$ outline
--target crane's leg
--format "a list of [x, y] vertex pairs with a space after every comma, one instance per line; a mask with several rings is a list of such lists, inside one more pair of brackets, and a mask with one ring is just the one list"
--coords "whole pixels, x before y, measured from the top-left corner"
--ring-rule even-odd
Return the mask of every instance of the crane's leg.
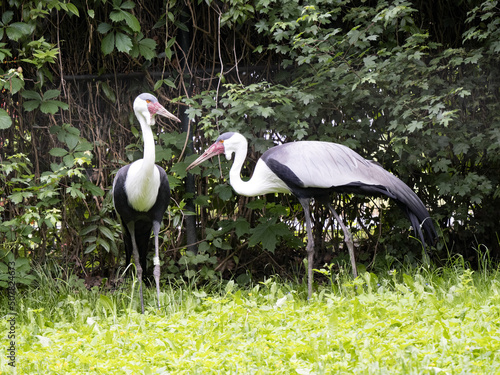
[[158, 308], [160, 308], [160, 270], [159, 247], [159, 237], [160, 223], [154, 220], [153, 225], [153, 229], [155, 245], [155, 257], [153, 258], [154, 266], [154, 270], [153, 274], [156, 282], [157, 298]]
[[327, 204], [332, 214], [337, 221], [341, 227], [344, 234], [344, 240], [348, 248], [348, 250], [352, 267], [353, 275], [356, 279], [357, 275], [357, 271], [355, 259], [354, 248], [352, 237], [352, 236], [349, 230], [345, 225], [331, 204], [328, 202]]
[[312, 290], [313, 274], [312, 269], [314, 257], [314, 240], [312, 232], [312, 223], [310, 211], [310, 205], [309, 207], [310, 199], [308, 198], [299, 198], [299, 202], [300, 202], [303, 208], [306, 222], [306, 229], [308, 238], [308, 242], [306, 248], [308, 256], [308, 299], [310, 299], [312, 295]]
[[144, 314], [143, 289], [142, 291], [142, 275], [143, 271], [140, 262], [139, 254], [135, 236], [135, 227], [134, 222], [127, 223], [127, 227], [130, 233], [133, 250], [133, 254], [136, 267], [137, 271], [137, 277], [139, 281], [140, 287], [139, 291], [140, 295], [141, 309], [142, 314]]

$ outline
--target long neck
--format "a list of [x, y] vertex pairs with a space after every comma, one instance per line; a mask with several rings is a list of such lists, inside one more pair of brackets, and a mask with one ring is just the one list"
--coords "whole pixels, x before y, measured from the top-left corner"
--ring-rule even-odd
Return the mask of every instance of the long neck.
[[230, 170], [230, 183], [233, 188], [238, 194], [248, 196], [253, 196], [251, 193], [251, 187], [248, 182], [243, 181], [241, 178], [241, 170], [247, 154], [247, 148], [240, 148], [235, 152], [233, 164]]
[[247, 148], [240, 148], [235, 152], [235, 156], [233, 164], [230, 170], [230, 183], [233, 188], [238, 194], [251, 197], [271, 193], [279, 192], [286, 193], [290, 192], [286, 185], [273, 173], [260, 158], [256, 165], [254, 171], [250, 180], [244, 182], [241, 178], [241, 170], [247, 154]]
[[149, 125], [145, 124], [141, 120], [141, 127], [143, 135], [143, 146], [144, 150], [143, 157], [143, 168], [153, 168], [155, 161], [155, 144], [154, 140], [153, 133]]
[[155, 146], [153, 134], [151, 128], [141, 116], [137, 116], [141, 125], [143, 135], [144, 147], [144, 154], [143, 159], [138, 160], [131, 164], [128, 173], [125, 183], [125, 189], [127, 193], [128, 203], [136, 210], [142, 212], [147, 212], [153, 206], [156, 201], [160, 184], [160, 176], [158, 171], [155, 166]]

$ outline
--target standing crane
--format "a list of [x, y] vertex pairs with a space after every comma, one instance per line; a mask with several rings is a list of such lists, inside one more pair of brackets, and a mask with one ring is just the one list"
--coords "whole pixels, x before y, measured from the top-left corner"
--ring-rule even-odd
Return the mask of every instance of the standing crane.
[[153, 133], [151, 128], [155, 123], [155, 115], [160, 115], [171, 119], [180, 122], [178, 118], [166, 110], [152, 94], [142, 93], [134, 101], [133, 108], [142, 130], [144, 151], [143, 158], [136, 161], [119, 169], [113, 182], [113, 201], [115, 209], [122, 223], [126, 256], [126, 264], [130, 264], [132, 254], [133, 254], [140, 286], [140, 294], [141, 310], [144, 314], [144, 307], [142, 287], [142, 276], [146, 269], [146, 262], [150, 239], [152, 230], [154, 234], [155, 255], [153, 260], [158, 302], [159, 307], [160, 290], [159, 286], [160, 272], [159, 247], [159, 235], [160, 225], [170, 200], [170, 190], [167, 175], [164, 169], [155, 164], [155, 145]]
[[310, 202], [312, 198], [326, 205], [343, 230], [345, 242], [348, 248], [354, 276], [357, 277], [353, 241], [350, 232], [330, 203], [330, 194], [335, 193], [353, 193], [365, 195], [384, 195], [395, 200], [407, 215], [425, 248], [423, 228], [429, 241], [433, 244], [437, 238], [437, 234], [428, 212], [421, 200], [405, 183], [373, 161], [366, 160], [350, 148], [339, 144], [317, 141], [300, 141], [283, 144], [268, 149], [257, 162], [251, 179], [247, 181], [241, 180], [241, 170], [248, 151], [248, 143], [243, 135], [230, 131], [219, 136], [214, 144], [207, 149], [201, 156], [188, 166], [187, 170], [194, 168], [206, 160], [223, 153], [229, 161], [234, 153], [234, 161], [229, 173], [230, 183], [236, 193], [246, 196], [254, 196], [272, 193], [291, 193], [297, 197], [303, 208], [305, 216], [308, 241], [306, 248], [308, 256], [308, 294], [310, 299], [312, 292], [312, 269], [314, 254], [314, 244], [310, 208]]

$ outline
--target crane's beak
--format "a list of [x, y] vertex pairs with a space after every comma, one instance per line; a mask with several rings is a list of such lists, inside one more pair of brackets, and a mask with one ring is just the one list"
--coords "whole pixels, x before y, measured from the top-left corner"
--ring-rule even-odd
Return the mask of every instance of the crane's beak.
[[157, 103], [149, 103], [148, 106], [149, 111], [152, 117], [156, 114], [168, 118], [177, 122], [181, 121], [174, 115], [165, 109], [161, 104], [156, 102]]
[[192, 169], [207, 160], [213, 157], [214, 156], [224, 153], [225, 150], [223, 141], [218, 141], [212, 145], [198, 158], [187, 167], [186, 170], [188, 170]]

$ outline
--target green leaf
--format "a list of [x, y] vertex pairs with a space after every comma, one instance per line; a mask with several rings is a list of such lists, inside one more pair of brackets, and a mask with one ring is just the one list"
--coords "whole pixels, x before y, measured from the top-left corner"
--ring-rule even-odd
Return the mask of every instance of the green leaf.
[[99, 187], [93, 184], [92, 182], [88, 181], [84, 181], [83, 183], [83, 187], [89, 191], [92, 195], [101, 197], [104, 196], [104, 191]]
[[56, 114], [59, 109], [59, 107], [55, 101], [49, 101], [45, 102], [42, 102], [40, 106], [40, 109], [43, 113], [48, 114]]
[[141, 28], [138, 19], [132, 14], [127, 12], [123, 12], [124, 19], [127, 25], [135, 32], [139, 32]]
[[97, 28], [97, 31], [102, 34], [106, 34], [107, 33], [111, 30], [112, 30], [112, 26], [110, 24], [106, 23], [100, 23]]
[[264, 249], [274, 252], [277, 243], [282, 236], [290, 235], [290, 230], [285, 224], [280, 222], [276, 223], [277, 218], [272, 218], [267, 220], [263, 217], [263, 221], [259, 224], [252, 230], [251, 229], [252, 234], [249, 240], [249, 246], [254, 246], [258, 243], [261, 242]]
[[80, 235], [83, 236], [85, 236], [93, 231], [97, 229], [98, 226], [95, 223], [84, 228], [80, 231]]
[[116, 32], [115, 41], [117, 50], [121, 52], [125, 52], [126, 53], [130, 51], [132, 49], [133, 45], [131, 38], [125, 34], [120, 32]]
[[40, 102], [42, 101], [42, 98], [40, 94], [34, 91], [30, 90], [27, 90], [22, 92], [22, 97], [26, 99], [31, 99]]
[[32, 33], [33, 27], [25, 23], [20, 22], [16, 22], [9, 25], [5, 30], [8, 37], [10, 39], [14, 41], [18, 41], [21, 38], [26, 35], [30, 35]]
[[248, 233], [249, 233], [250, 229], [250, 223], [245, 219], [241, 217], [238, 217], [234, 223], [235, 230], [236, 234], [239, 238]]
[[10, 81], [8, 87], [7, 87], [11, 93], [12, 94], [14, 94], [20, 91], [24, 86], [24, 80], [16, 77], [14, 77], [10, 79]]
[[40, 102], [35, 100], [29, 100], [31, 101], [27, 101], [23, 102], [23, 106], [25, 110], [29, 112], [30, 111], [37, 109], [40, 105]]
[[12, 120], [8, 113], [4, 109], [0, 109], [0, 129], [9, 129], [12, 124]]
[[57, 157], [62, 157], [68, 154], [68, 151], [64, 149], [60, 148], [52, 148], [49, 152], [50, 155]]
[[96, 243], [92, 243], [85, 249], [84, 254], [86, 254], [90, 253], [96, 249]]
[[[77, 7], [74, 5], [70, 3], [66, 3], [66, 6], [69, 12], [75, 14], [73, 15], [79, 16], [79, 12]], [[90, 11], [89, 12], [90, 14]]]
[[21, 203], [25, 198], [31, 198], [33, 195], [33, 193], [29, 192], [18, 192], [11, 194], [9, 197], [12, 202], [12, 203], [17, 204]]
[[220, 184], [222, 185], [217, 185], [214, 189], [214, 193], [219, 195], [218, 196], [224, 201], [228, 201], [232, 196], [232, 188], [230, 185], [224, 184]]
[[103, 247], [106, 251], [107, 252], [109, 253], [111, 249], [110, 245], [108, 241], [102, 238], [99, 238], [97, 242], [98, 244], [99, 245]]
[[59, 96], [61, 91], [53, 89], [46, 91], [43, 95], [43, 100], [46, 100], [53, 99]]
[[9, 24], [12, 21], [14, 13], [13, 11], [5, 11], [2, 15], [2, 23], [5, 25]]
[[133, 9], [135, 7], [135, 3], [132, 1], [127, 1], [123, 2], [120, 6], [120, 9]]
[[261, 210], [265, 207], [266, 203], [267, 202], [263, 199], [255, 199], [255, 200], [250, 202], [246, 204], [246, 207], [253, 210], [254, 209]]
[[106, 227], [103, 226], [99, 226], [99, 232], [109, 239], [113, 241], [114, 241], [114, 236], [110, 229]]
[[100, 295], [98, 301], [101, 306], [110, 312], [113, 312], [114, 310], [114, 305], [110, 297], [109, 297], [105, 295]]
[[156, 47], [156, 42], [152, 39], [147, 38], [142, 40], [139, 43], [139, 49], [140, 55], [144, 57], [146, 60], [150, 60], [157, 56], [155, 51]]
[[101, 87], [102, 88], [105, 95], [111, 102], [116, 103], [116, 96], [114, 92], [107, 82], [103, 81], [105, 82], [102, 82]]
[[115, 33], [113, 32], [111, 33], [110, 33], [104, 37], [101, 43], [101, 51], [106, 55], [110, 54], [113, 50], [115, 46]]

